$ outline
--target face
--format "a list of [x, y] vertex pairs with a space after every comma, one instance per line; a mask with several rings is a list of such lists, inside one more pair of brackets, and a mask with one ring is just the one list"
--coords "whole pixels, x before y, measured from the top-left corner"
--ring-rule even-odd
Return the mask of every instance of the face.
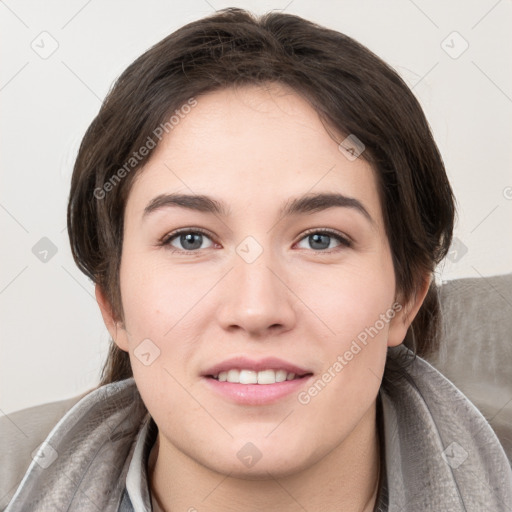
[[163, 139], [135, 181], [126, 206], [120, 278], [124, 323], [115, 327], [103, 304], [104, 319], [119, 347], [129, 352], [135, 380], [146, 405], [159, 428], [160, 450], [175, 451], [202, 466], [221, 473], [250, 477], [293, 474], [336, 452], [353, 433], [368, 426], [383, 372], [387, 347], [401, 343], [406, 332], [405, 305], [397, 303], [393, 265], [384, 226], [374, 170], [364, 159], [341, 151], [311, 106], [293, 91], [277, 86], [267, 89], [252, 87], [219, 91], [197, 98], [197, 104]]

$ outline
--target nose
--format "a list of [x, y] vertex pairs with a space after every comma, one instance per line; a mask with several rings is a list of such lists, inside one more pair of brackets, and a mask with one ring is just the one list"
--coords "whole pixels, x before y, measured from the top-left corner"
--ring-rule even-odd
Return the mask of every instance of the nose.
[[296, 312], [293, 306], [298, 302], [287, 282], [286, 273], [276, 262], [276, 258], [272, 258], [268, 251], [264, 251], [255, 262], [249, 263], [238, 255], [234, 254], [234, 267], [223, 282], [222, 296], [223, 300], [218, 316], [220, 323], [225, 330], [232, 331], [244, 331], [248, 336], [260, 338], [292, 329], [296, 322]]

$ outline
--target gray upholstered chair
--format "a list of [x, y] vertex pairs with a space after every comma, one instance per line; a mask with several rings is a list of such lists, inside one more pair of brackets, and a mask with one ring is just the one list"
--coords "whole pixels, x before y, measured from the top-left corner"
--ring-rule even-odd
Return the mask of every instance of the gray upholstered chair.
[[440, 352], [428, 360], [461, 390], [478, 408], [490, 423], [504, 447], [510, 461], [512, 461], [512, 274], [498, 276], [461, 279], [447, 282], [441, 286], [441, 300], [443, 315], [443, 340]]

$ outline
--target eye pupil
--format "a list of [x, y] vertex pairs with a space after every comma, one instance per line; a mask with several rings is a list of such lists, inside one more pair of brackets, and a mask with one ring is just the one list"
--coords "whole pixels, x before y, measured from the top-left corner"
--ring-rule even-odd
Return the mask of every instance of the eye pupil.
[[329, 247], [330, 241], [330, 236], [326, 234], [320, 234], [316, 233], [309, 236], [311, 247], [315, 249], [325, 249]]

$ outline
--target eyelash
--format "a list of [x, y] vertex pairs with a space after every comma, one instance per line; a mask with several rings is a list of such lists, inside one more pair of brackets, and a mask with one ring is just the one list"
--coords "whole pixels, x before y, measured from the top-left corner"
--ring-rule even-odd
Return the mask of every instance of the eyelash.
[[204, 235], [213, 240], [213, 237], [206, 231], [200, 228], [182, 228], [184, 229], [177, 230], [167, 235], [161, 240], [159, 245], [166, 247], [169, 250], [174, 253], [192, 254], [200, 252], [200, 250], [192, 250], [194, 251], [187, 250], [183, 250], [177, 249], [171, 246], [170, 243], [173, 239], [182, 234], [200, 234]]
[[[200, 228], [184, 228], [170, 233], [160, 240], [159, 245], [165, 247], [169, 250], [174, 253], [191, 254], [200, 252], [202, 249], [190, 250], [183, 250], [177, 249], [170, 245], [170, 243], [173, 239], [182, 234], [201, 234], [207, 236], [214, 243], [215, 243], [210, 233]], [[329, 254], [335, 252], [341, 248], [348, 248], [352, 247], [352, 242], [349, 238], [334, 230], [328, 228], [322, 229], [313, 229], [307, 230], [298, 241], [297, 243], [308, 237], [310, 234], [317, 234], [328, 235], [336, 239], [340, 244], [340, 246], [327, 250], [317, 250], [311, 249], [313, 252], [323, 254]]]
[[[337, 240], [343, 248], [348, 248], [352, 247], [352, 242], [349, 238], [334, 230], [327, 228], [321, 229], [317, 229], [313, 228], [306, 231], [299, 240], [299, 242], [305, 238], [312, 234], [326, 234]], [[313, 252], [320, 253], [326, 253], [328, 254], [341, 249], [337, 247], [329, 250], [313, 250]]]

